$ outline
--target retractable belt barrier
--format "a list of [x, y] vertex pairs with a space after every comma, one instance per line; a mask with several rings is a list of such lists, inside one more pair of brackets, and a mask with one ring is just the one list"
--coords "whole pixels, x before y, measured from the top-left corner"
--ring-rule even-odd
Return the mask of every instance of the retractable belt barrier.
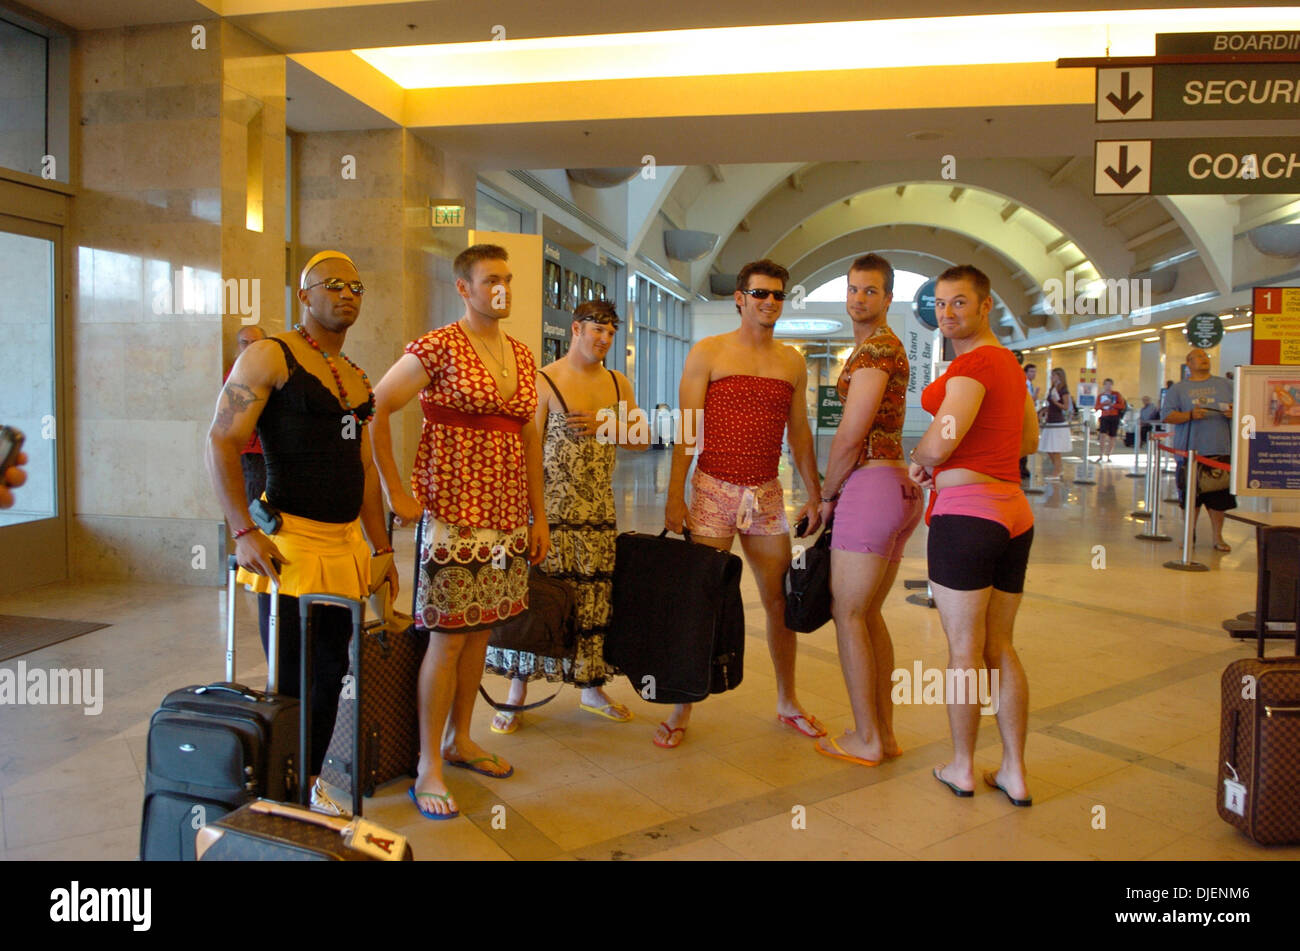
[[1198, 508], [1196, 504], [1199, 466], [1203, 465], [1208, 467], [1230, 472], [1230, 465], [1204, 456], [1192, 450], [1180, 450], [1160, 444], [1160, 451], [1187, 459], [1187, 468], [1184, 495], [1184, 517], [1183, 550], [1181, 560], [1165, 562], [1164, 566], [1175, 570], [1194, 571], [1209, 571], [1208, 565], [1191, 560], [1196, 515]]

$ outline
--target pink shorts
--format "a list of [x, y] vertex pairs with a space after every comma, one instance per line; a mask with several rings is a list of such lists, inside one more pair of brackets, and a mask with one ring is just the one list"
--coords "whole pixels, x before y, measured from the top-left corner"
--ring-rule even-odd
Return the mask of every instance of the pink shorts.
[[748, 535], [781, 535], [790, 532], [784, 505], [784, 492], [778, 478], [754, 487], [731, 484], [706, 473], [697, 467], [692, 478], [692, 495], [689, 510], [689, 527], [693, 533], [704, 537], [730, 538], [737, 532]]
[[892, 563], [901, 561], [905, 545], [917, 526], [923, 514], [922, 491], [908, 476], [907, 470], [892, 466], [870, 466], [855, 470], [844, 485], [834, 513], [831, 549], [882, 556]]
[[1015, 538], [1032, 528], [1034, 524], [1033, 513], [1019, 484], [1005, 483], [975, 483], [947, 488], [937, 491], [937, 498], [932, 507], [931, 517], [943, 515], [961, 515], [984, 519], [995, 522], [1005, 527], [1011, 538]]

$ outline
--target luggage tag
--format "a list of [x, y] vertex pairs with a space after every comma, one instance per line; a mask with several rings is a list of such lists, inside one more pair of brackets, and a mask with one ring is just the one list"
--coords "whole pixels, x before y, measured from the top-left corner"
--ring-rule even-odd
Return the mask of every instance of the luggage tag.
[[1231, 764], [1224, 762], [1228, 769], [1232, 772], [1233, 779], [1224, 779], [1224, 805], [1225, 809], [1244, 818], [1245, 812], [1245, 802], [1247, 794], [1247, 788], [1240, 783], [1238, 774]]
[[390, 861], [400, 861], [405, 854], [407, 843], [406, 838], [383, 827], [359, 817], [352, 819], [342, 831], [343, 840], [347, 845], [376, 859]]

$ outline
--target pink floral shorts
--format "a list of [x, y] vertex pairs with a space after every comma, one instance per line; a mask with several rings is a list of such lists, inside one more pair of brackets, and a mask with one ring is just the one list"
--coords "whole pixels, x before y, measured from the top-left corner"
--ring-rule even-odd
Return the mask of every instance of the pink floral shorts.
[[697, 468], [692, 478], [692, 496], [689, 509], [689, 527], [692, 533], [705, 537], [730, 538], [737, 532], [748, 535], [775, 535], [788, 534], [789, 528], [784, 505], [784, 491], [778, 478], [754, 487], [731, 484], [706, 473]]

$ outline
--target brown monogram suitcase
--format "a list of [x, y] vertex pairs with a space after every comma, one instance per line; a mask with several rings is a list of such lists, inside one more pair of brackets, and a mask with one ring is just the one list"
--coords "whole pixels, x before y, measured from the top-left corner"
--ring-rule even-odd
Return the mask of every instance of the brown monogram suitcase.
[[[1219, 815], [1257, 843], [1268, 845], [1300, 844], [1300, 656], [1264, 658], [1265, 628], [1272, 567], [1280, 560], [1289, 560], [1292, 566], [1300, 555], [1300, 531], [1272, 529], [1259, 532], [1259, 583], [1257, 599], [1257, 658], [1238, 660], [1227, 667], [1221, 680], [1222, 712], [1217, 793]], [[1300, 621], [1300, 597], [1296, 597], [1295, 618]], [[1300, 633], [1295, 647], [1300, 655]]]
[[405, 837], [361, 818], [345, 819], [323, 815], [301, 807], [258, 799], [202, 828], [197, 835], [196, 856], [200, 861], [413, 861], [413, 853]]
[[386, 625], [381, 619], [364, 626], [359, 636], [354, 633], [351, 649], [350, 671], [341, 695], [334, 729], [321, 773], [322, 781], [352, 798], [352, 813], [362, 815], [362, 797], [372, 795], [376, 787], [402, 775], [415, 776], [419, 758], [418, 673], [428, 642], [428, 632], [409, 625], [400, 630]]

